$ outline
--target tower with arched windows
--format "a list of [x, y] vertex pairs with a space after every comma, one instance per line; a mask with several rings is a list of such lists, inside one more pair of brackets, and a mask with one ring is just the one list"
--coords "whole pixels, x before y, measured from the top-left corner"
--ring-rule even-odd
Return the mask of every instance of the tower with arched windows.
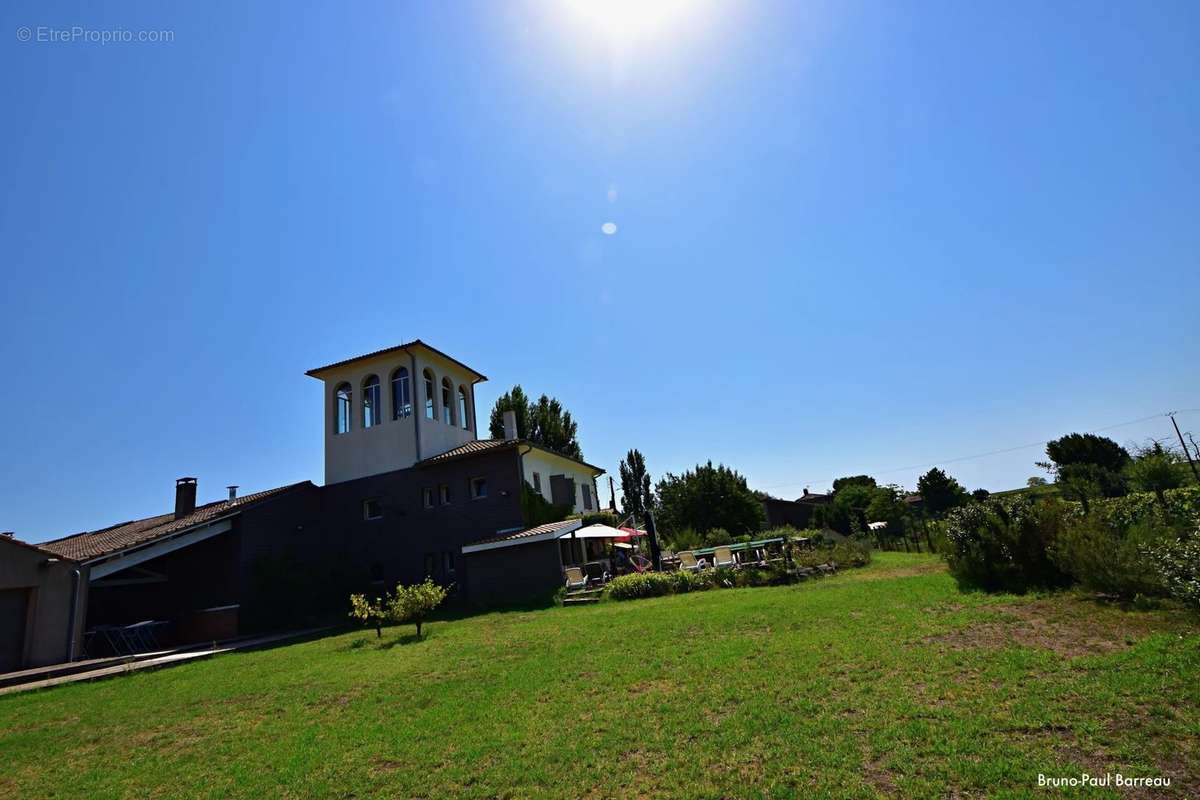
[[415, 341], [309, 370], [306, 374], [324, 382], [325, 484], [330, 484], [405, 468], [478, 438], [474, 385], [486, 380], [486, 376], [421, 341]]

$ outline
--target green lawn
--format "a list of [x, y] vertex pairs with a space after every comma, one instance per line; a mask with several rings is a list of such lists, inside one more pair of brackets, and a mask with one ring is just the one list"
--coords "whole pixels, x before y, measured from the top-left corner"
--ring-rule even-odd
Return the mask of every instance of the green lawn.
[[1200, 796], [1200, 623], [1182, 611], [1129, 612], [1069, 595], [1021, 598], [960, 593], [939, 563], [928, 556], [884, 552], [866, 569], [790, 587], [727, 590], [597, 606], [486, 615], [430, 624], [425, 641], [412, 641], [411, 628], [386, 631], [382, 648], [371, 633], [354, 632], [263, 652], [228, 655], [182, 667], [0, 698], [0, 797], [329, 797], [895, 796], [1119, 796], [1106, 790], [1037, 790], [1038, 772], [1061, 777], [1108, 770], [1130, 776], [1169, 775], [1174, 785], [1151, 796]]

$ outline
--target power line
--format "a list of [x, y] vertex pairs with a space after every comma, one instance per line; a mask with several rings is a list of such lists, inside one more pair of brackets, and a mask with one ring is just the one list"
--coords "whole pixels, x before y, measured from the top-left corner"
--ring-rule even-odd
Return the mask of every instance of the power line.
[[[872, 475], [884, 475], [916, 469], [922, 469], [1008, 453], [1031, 448], [1045, 446], [1053, 439], [1036, 442], [975, 454], [921, 464], [917, 464], [880, 471], [872, 471]], [[1200, 407], [1159, 413], [1094, 429], [1088, 432], [1097, 433], [1144, 422], [1163, 417], [1170, 417], [1175, 414], [1200, 412]], [[770, 485], [762, 488], [767, 489], [831, 483], [835, 478], [785, 483]]]

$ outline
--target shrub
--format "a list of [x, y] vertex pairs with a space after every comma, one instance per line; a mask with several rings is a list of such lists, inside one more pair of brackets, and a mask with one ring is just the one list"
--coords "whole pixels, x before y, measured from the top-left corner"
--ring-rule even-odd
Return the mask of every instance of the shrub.
[[1159, 503], [1153, 493], [1140, 493], [1106, 501], [1099, 505], [1097, 510], [1106, 522], [1123, 529], [1146, 519], [1165, 521], [1191, 520], [1200, 515], [1200, 489], [1194, 486], [1163, 491], [1164, 503]]
[[1167, 593], [1162, 577], [1146, 556], [1147, 551], [1174, 537], [1174, 529], [1158, 520], [1148, 518], [1126, 527], [1115, 525], [1101, 513], [1095, 512], [1069, 520], [1050, 549], [1050, 556], [1061, 569], [1088, 589], [1129, 599], [1139, 596], [1161, 596]]
[[1062, 586], [1068, 582], [1067, 577], [1049, 557], [1048, 552], [1072, 510], [1062, 503], [1051, 501], [1035, 501], [1023, 496], [1013, 496], [963, 506], [951, 511], [946, 519], [947, 560], [952, 571], [961, 583], [991, 590], [1025, 591], [1031, 588]]
[[658, 572], [635, 573], [617, 577], [605, 586], [605, 594], [615, 600], [623, 600], [662, 596], [677, 592], [677, 581], [687, 582], [686, 578], [681, 579], [674, 577], [684, 571], [672, 573]]
[[840, 568], [865, 566], [871, 562], [871, 550], [868, 544], [854, 538], [850, 538], [833, 546], [830, 551], [828, 561]]
[[1192, 524], [1193, 531], [1189, 534], [1173, 540], [1163, 541], [1145, 548], [1143, 552], [1148, 561], [1158, 574], [1170, 595], [1196, 609], [1200, 610], [1200, 519]]

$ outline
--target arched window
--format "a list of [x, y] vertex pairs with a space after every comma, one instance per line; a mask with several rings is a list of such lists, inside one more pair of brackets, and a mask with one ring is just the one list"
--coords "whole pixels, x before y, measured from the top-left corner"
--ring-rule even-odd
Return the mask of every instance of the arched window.
[[352, 389], [349, 383], [342, 383], [335, 389], [335, 434], [341, 434], [349, 432], [351, 426], [352, 410]]
[[373, 427], [381, 422], [381, 388], [379, 378], [374, 375], [370, 375], [364, 380], [362, 389], [363, 393], [362, 406], [362, 423], [364, 428]]
[[402, 367], [392, 373], [392, 419], [399, 419], [412, 413], [412, 391], [408, 385], [408, 367]]
[[425, 369], [423, 373], [425, 396], [424, 400], [425, 404], [425, 418], [431, 420], [436, 419], [435, 408], [435, 382], [433, 374], [429, 369]]
[[443, 422], [448, 425], [454, 425], [454, 414], [453, 385], [449, 378], [443, 378], [442, 383], [442, 410]]
[[463, 429], [470, 429], [469, 420], [467, 396], [465, 388], [460, 385], [458, 391], [459, 423]]

